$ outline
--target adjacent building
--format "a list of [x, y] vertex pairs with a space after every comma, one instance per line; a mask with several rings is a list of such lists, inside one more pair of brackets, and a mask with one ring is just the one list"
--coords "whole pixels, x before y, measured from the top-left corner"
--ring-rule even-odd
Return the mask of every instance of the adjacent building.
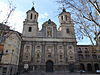
[[4, 44], [0, 44], [0, 64], [1, 62], [2, 56], [4, 48]]
[[1, 74], [0, 75], [9, 75], [16, 74], [18, 68], [19, 60], [20, 49], [21, 43], [21, 34], [19, 32], [13, 31], [11, 31], [7, 34], [8, 36], [4, 42], [4, 47], [3, 51], [2, 58], [0, 66], [1, 73], [0, 71]]
[[79, 60], [77, 60], [79, 64], [79, 69], [86, 70], [84, 71], [91, 72], [95, 72], [95, 71], [100, 69], [100, 46], [98, 49], [98, 46], [86, 45], [77, 45], [77, 59]]

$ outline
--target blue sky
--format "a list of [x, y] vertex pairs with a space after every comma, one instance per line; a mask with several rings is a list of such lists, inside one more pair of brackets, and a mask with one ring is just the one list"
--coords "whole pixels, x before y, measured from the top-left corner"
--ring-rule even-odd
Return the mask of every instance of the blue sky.
[[[35, 6], [34, 4], [35, 9], [39, 14], [39, 20], [38, 18], [39, 26], [40, 30], [43, 23], [44, 22], [48, 20], [49, 19], [50, 19], [56, 23], [58, 28], [59, 25], [58, 16], [61, 11], [62, 10], [58, 10], [60, 6], [61, 7], [63, 6], [58, 4], [57, 5], [56, 0], [34, 0], [34, 2]], [[33, 4], [32, 5], [33, 0], [9, 0], [12, 1], [14, 7], [15, 5], [16, 7], [16, 8], [12, 15], [11, 16], [9, 20], [9, 21], [8, 25], [10, 26], [17, 31], [22, 32], [23, 26], [23, 21], [25, 20], [26, 16], [26, 12], [32, 8]], [[1, 23], [4, 19], [5, 20], [7, 12], [9, 8], [8, 7], [8, 0], [0, 0], [0, 21]], [[86, 37], [85, 39], [78, 41], [78, 44], [90, 44], [90, 43]]]
[[[50, 19], [54, 21], [57, 25], [59, 24], [58, 19], [59, 12], [58, 14], [59, 10], [58, 12], [59, 6], [58, 4], [57, 6], [56, 0], [34, 0], [34, 4], [36, 4], [34, 6], [36, 11], [39, 13], [39, 17], [38, 22], [39, 22], [39, 26], [41, 29], [41, 24], [47, 20]], [[18, 15], [20, 18], [21, 16], [20, 20], [20, 24], [18, 24], [22, 27], [24, 25], [21, 25], [26, 17], [26, 12], [32, 8], [33, 4], [32, 5], [33, 0], [9, 0], [12, 1], [13, 5], [16, 6], [16, 10], [14, 11], [14, 15], [11, 16], [16, 16], [17, 19]], [[8, 0], [0, 0], [1, 5], [6, 6], [4, 5], [8, 5]], [[15, 24], [11, 23], [9, 25], [13, 24], [16, 30], [21, 32], [22, 30], [21, 28], [19, 31], [18, 26], [15, 21]], [[4, 7], [1, 7], [0, 11], [1, 10], [6, 11], [5, 9], [2, 9]], [[15, 15], [16, 13], [17, 15], [17, 16]], [[19, 22], [18, 20], [17, 24]]]

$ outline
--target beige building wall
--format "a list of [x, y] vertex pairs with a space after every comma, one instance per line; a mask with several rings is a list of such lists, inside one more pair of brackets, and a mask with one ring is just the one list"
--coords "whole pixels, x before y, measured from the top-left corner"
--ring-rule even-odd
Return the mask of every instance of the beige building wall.
[[3, 51], [4, 55], [3, 54], [2, 59], [1, 63], [6, 64], [11, 64], [18, 65], [19, 59], [20, 49], [21, 43], [21, 39], [18, 34], [17, 32], [11, 32], [10, 36], [6, 39], [4, 46], [4, 53]]

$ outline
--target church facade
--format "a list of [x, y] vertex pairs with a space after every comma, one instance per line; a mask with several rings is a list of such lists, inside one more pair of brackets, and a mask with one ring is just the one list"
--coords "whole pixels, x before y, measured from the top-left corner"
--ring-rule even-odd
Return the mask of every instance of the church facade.
[[51, 71], [49, 72], [58, 71], [67, 71], [71, 66], [72, 72], [75, 65], [76, 67], [76, 52], [75, 54], [76, 46], [76, 40], [74, 30], [74, 25], [71, 20], [71, 16], [69, 12], [66, 12], [65, 8], [58, 16], [60, 24], [59, 29], [57, 29], [57, 25], [52, 21], [50, 19], [47, 21], [43, 23], [42, 28], [43, 29], [39, 30], [38, 25], [38, 13], [36, 12], [34, 7], [32, 7], [32, 9], [27, 12], [27, 16], [24, 22], [23, 28], [22, 39], [23, 39], [21, 49], [21, 54], [20, 65], [23, 66], [24, 69], [26, 64], [26, 68], [31, 69], [35, 71]]
[[[98, 59], [94, 61], [92, 60], [96, 58], [92, 58], [92, 53], [90, 59], [92, 61], [88, 61], [85, 57], [85, 53], [83, 58], [81, 55], [80, 57], [80, 51], [79, 53], [80, 47], [82, 50], [84, 46], [84, 49], [89, 48], [89, 47], [85, 45], [83, 46], [79, 45], [78, 47], [75, 35], [74, 26], [74, 25], [71, 19], [71, 14], [64, 9], [62, 11], [59, 15], [58, 17], [60, 25], [58, 29], [57, 30], [57, 25], [51, 20], [50, 19], [42, 24], [42, 28], [43, 29], [39, 30], [38, 25], [38, 18], [39, 14], [38, 13], [33, 6], [30, 10], [26, 12], [27, 16], [24, 22], [23, 27], [22, 39], [21, 48], [19, 63], [19, 71], [25, 70], [37, 72], [59, 72], [57, 71], [66, 72], [72, 72], [80, 70], [80, 69], [85, 70], [91, 71], [99, 69], [100, 65], [100, 63]], [[95, 67], [94, 64], [97, 64]], [[84, 58], [84, 62], [82, 59]], [[87, 65], [90, 64], [89, 66]], [[98, 69], [97, 67], [98, 64]], [[99, 48], [98, 49], [99, 51]], [[88, 50], [89, 52], [89, 49]]]

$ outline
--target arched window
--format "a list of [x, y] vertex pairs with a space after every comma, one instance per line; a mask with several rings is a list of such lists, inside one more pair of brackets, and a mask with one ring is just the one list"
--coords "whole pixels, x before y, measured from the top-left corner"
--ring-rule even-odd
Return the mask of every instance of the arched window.
[[65, 19], [67, 22], [67, 15], [65, 15]]
[[88, 71], [92, 71], [92, 65], [88, 63], [87, 65], [87, 69]]
[[80, 65], [80, 69], [83, 70], [85, 70], [85, 65], [81, 63]]
[[99, 70], [99, 64], [96, 63], [94, 64], [95, 70]]
[[31, 32], [32, 31], [32, 27], [29, 27], [28, 31]]
[[61, 16], [61, 20], [63, 20], [63, 16]]
[[34, 19], [36, 19], [36, 15], [35, 14]]
[[33, 14], [31, 12], [30, 19], [32, 19], [33, 18]]

